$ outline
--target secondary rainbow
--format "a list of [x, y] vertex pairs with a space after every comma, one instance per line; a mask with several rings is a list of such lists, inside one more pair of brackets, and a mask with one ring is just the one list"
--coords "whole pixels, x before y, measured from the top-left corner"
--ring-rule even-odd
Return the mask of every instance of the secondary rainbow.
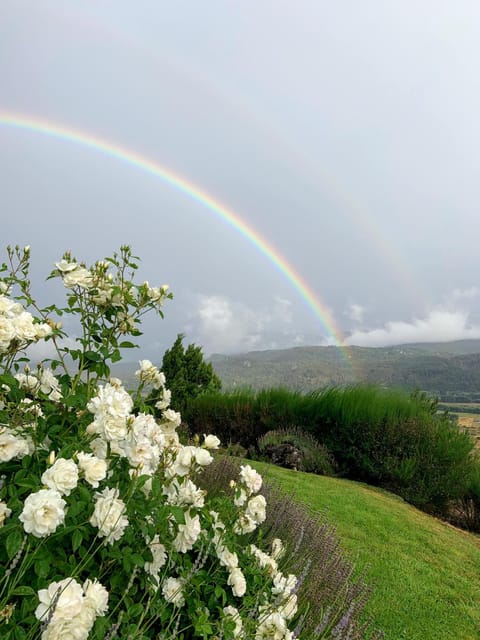
[[346, 362], [352, 367], [351, 357], [343, 336], [329, 311], [307, 283], [280, 254], [277, 250], [273, 247], [256, 231], [245, 223], [238, 214], [233, 212], [196, 185], [165, 167], [135, 152], [85, 132], [44, 120], [11, 113], [0, 112], [0, 125], [34, 132], [81, 145], [115, 158], [154, 175], [208, 209], [239, 232], [262, 253], [266, 256], [294, 287], [334, 341], [335, 346], [339, 347]]

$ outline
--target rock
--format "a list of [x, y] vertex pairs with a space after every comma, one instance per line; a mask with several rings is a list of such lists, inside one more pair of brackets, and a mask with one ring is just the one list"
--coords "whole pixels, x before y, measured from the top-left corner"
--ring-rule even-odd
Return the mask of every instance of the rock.
[[284, 444], [272, 445], [267, 446], [264, 453], [266, 457], [270, 459], [272, 463], [285, 468], [297, 470], [301, 469], [302, 458], [302, 454], [300, 450], [293, 445], [288, 443], [282, 443]]

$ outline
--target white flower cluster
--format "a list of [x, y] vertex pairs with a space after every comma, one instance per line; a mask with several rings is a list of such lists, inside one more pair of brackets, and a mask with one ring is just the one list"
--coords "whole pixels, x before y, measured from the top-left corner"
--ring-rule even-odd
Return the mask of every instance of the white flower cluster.
[[27, 455], [31, 454], [34, 450], [34, 445], [31, 437], [22, 433], [13, 430], [3, 425], [0, 425], [0, 462], [8, 462], [14, 458], [21, 459]]
[[[162, 479], [161, 493], [164, 497], [164, 504], [172, 507], [164, 540], [152, 530], [150, 540], [145, 533], [145, 542], [152, 559], [143, 566], [153, 593], [158, 593], [165, 603], [180, 610], [188, 599], [190, 575], [175, 555], [189, 553], [201, 540], [205, 554], [210, 555], [226, 570], [226, 582], [234, 599], [248, 597], [246, 566], [255, 564], [265, 575], [265, 585], [257, 595], [255, 609], [248, 614], [257, 618], [256, 631], [248, 634], [254, 640], [293, 640], [293, 633], [287, 628], [297, 610], [296, 576], [282, 574], [277, 563], [284, 551], [281, 540], [274, 540], [270, 555], [253, 545], [231, 551], [232, 533], [242, 535], [255, 530], [266, 519], [266, 500], [259, 492], [262, 486], [262, 477], [249, 465], [241, 465], [239, 481], [231, 484], [236, 488], [234, 501], [239, 513], [229, 531], [216, 512], [206, 510], [205, 492], [194, 483], [195, 476], [213, 461], [211, 450], [219, 449], [220, 441], [215, 435], [204, 435], [203, 446], [181, 445], [176, 430], [181, 421], [180, 414], [168, 408], [168, 401], [158, 422], [151, 414], [133, 414], [133, 401], [118, 379], [111, 379], [109, 383], [98, 387], [96, 395], [86, 404], [94, 419], [86, 429], [95, 438], [91, 444], [92, 452], [77, 452], [69, 459], [50, 454], [48, 467], [40, 477], [44, 487], [26, 497], [19, 518], [27, 534], [42, 538], [55, 532], [65, 521], [68, 505], [81, 479], [97, 490], [107, 476], [109, 468], [115, 469], [114, 457], [127, 461], [131, 478], [150, 476], [141, 488], [147, 498], [151, 495], [154, 475]], [[98, 616], [107, 612], [108, 593], [101, 584], [88, 580], [82, 585], [73, 578], [66, 578], [40, 591], [36, 617], [43, 623], [41, 640], [59, 640], [63, 638], [86, 639]], [[95, 493], [93, 510], [89, 522], [108, 545], [121, 540], [129, 523], [126, 505], [117, 487], [104, 487]], [[219, 625], [225, 625], [225, 636], [245, 640], [253, 622], [242, 618], [242, 608], [229, 605], [223, 608]], [[3, 426], [0, 432], [0, 461], [21, 457], [32, 450], [29, 441]], [[138, 377], [163, 392], [163, 399], [168, 398], [162, 374], [148, 361], [141, 361]], [[41, 374], [32, 381], [28, 372], [19, 382], [33, 392], [42, 384]], [[0, 527], [11, 512], [6, 503], [0, 502]], [[168, 569], [175, 568], [176, 575], [170, 575]]]
[[0, 354], [8, 352], [14, 345], [16, 349], [21, 348], [32, 342], [37, 341], [48, 336], [52, 333], [51, 327], [45, 323], [36, 323], [32, 315], [24, 309], [20, 303], [13, 301], [3, 294], [0, 294]]
[[248, 465], [241, 466], [240, 474], [240, 486], [236, 485], [236, 494], [234, 500], [235, 506], [246, 506], [234, 525], [234, 531], [238, 534], [244, 534], [253, 532], [266, 518], [266, 503], [265, 498], [261, 495], [250, 497], [261, 489], [262, 483], [262, 478], [253, 468]]
[[20, 387], [35, 396], [40, 392], [48, 396], [50, 400], [57, 402], [62, 399], [62, 395], [59, 383], [50, 368], [39, 367], [38, 371], [34, 374], [29, 371], [28, 369], [23, 373], [16, 374], [15, 377], [19, 383]]
[[141, 360], [139, 363], [141, 368], [134, 373], [140, 381], [144, 383], [152, 385], [154, 389], [159, 389], [164, 387], [166, 382], [164, 373], [158, 370], [158, 368], [153, 365], [150, 360]]
[[162, 305], [168, 293], [169, 285], [165, 284], [160, 287], [151, 287], [148, 281], [145, 281], [142, 286], [142, 289], [149, 300], [155, 303], [159, 306]]
[[82, 586], [73, 578], [68, 577], [58, 582], [52, 582], [47, 589], [41, 589], [38, 593], [40, 604], [36, 607], [35, 615], [38, 620], [47, 624], [41, 636], [42, 640], [62, 640], [66, 638], [71, 638], [77, 640], [87, 640], [89, 634], [97, 617], [105, 615], [108, 609], [108, 599], [109, 595], [106, 589], [97, 581], [86, 580]]
[[19, 518], [23, 524], [25, 532], [29, 533], [38, 538], [44, 537], [55, 532], [65, 519], [67, 502], [61, 496], [68, 496], [77, 486], [80, 473], [82, 473], [86, 481], [93, 486], [98, 486], [98, 482], [105, 478], [107, 471], [107, 465], [105, 461], [97, 459], [93, 455], [81, 452], [77, 455], [79, 461], [78, 465], [71, 459], [59, 458], [42, 474], [41, 481], [47, 487], [29, 495], [25, 500], [23, 508]]
[[6, 518], [10, 516], [12, 512], [11, 509], [8, 508], [6, 503], [2, 501], [0, 501], [0, 527], [3, 527]]
[[91, 287], [92, 283], [92, 273], [84, 267], [78, 264], [74, 261], [70, 261], [66, 259], [63, 259], [55, 264], [63, 280], [65, 287], [69, 288], [73, 288], [76, 286], [87, 289]]
[[[79, 264], [67, 253], [60, 261], [55, 263], [57, 274], [61, 277], [66, 288], [73, 289], [77, 287], [86, 291], [94, 303], [101, 307], [113, 306], [119, 308], [127, 306], [126, 299], [131, 295], [132, 283], [120, 283], [115, 280], [113, 275], [109, 270], [109, 263], [101, 260], [88, 270], [83, 264]], [[169, 286], [153, 287], [146, 281], [137, 287], [136, 304], [140, 306], [151, 303], [158, 307], [162, 306], [168, 295]], [[131, 318], [125, 316], [126, 326]]]

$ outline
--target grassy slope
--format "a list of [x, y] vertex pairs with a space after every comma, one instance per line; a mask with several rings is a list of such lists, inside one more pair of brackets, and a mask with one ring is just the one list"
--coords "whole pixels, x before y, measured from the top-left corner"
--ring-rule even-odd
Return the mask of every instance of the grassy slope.
[[260, 463], [252, 463], [265, 477], [279, 482], [282, 486], [316, 511], [328, 510], [331, 520], [336, 526], [341, 542], [359, 568], [368, 566], [368, 580], [377, 584], [369, 605], [369, 612], [375, 616], [378, 627], [386, 631], [386, 640], [472, 640], [480, 638], [480, 537], [460, 531], [422, 513], [391, 494], [359, 483], [295, 472]]

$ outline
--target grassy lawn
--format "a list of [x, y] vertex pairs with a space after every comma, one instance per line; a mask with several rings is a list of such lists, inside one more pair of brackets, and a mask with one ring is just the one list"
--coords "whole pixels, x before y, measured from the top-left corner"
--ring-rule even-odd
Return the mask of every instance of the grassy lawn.
[[480, 636], [480, 537], [456, 529], [424, 514], [390, 493], [354, 482], [291, 471], [261, 463], [250, 462], [264, 477], [277, 482], [317, 512], [327, 510], [331, 521], [336, 527], [343, 546], [359, 569], [367, 567], [369, 582], [377, 584], [367, 610], [375, 617], [378, 627], [386, 631], [386, 640], [478, 640]]

